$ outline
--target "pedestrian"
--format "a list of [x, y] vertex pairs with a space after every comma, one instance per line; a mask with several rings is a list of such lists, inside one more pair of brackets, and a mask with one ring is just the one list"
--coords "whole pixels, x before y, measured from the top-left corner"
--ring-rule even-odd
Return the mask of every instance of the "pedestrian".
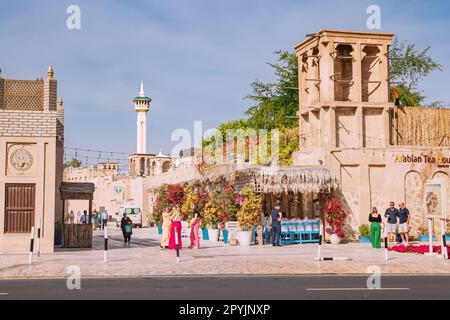
[[200, 214], [196, 209], [194, 212], [194, 217], [191, 221], [191, 232], [190, 236], [191, 244], [189, 248], [191, 249], [195, 248], [200, 249], [200, 239], [199, 234], [200, 224]]
[[395, 203], [391, 202], [389, 207], [385, 212], [385, 218], [387, 218], [386, 228], [386, 233], [389, 239], [393, 237], [395, 242], [397, 232], [398, 222], [399, 213], [398, 209], [395, 208]]
[[70, 224], [74, 224], [75, 216], [74, 212], [73, 211], [72, 209], [69, 214], [69, 222]]
[[274, 209], [271, 213], [270, 217], [271, 223], [271, 233], [272, 245], [275, 246], [280, 246], [280, 242], [281, 226], [282, 219], [281, 206], [277, 204]]
[[77, 219], [76, 223], [79, 224], [81, 223], [81, 213], [79, 210], [77, 213]]
[[102, 214], [102, 230], [104, 230], [108, 223], [109, 216], [107, 210], [105, 210]]
[[92, 212], [91, 220], [94, 232], [97, 228], [97, 221], [96, 223], [97, 217], [97, 212], [95, 211]]
[[128, 243], [129, 246], [131, 244], [132, 226], [132, 220], [128, 217], [126, 213], [124, 213], [121, 222], [121, 229], [123, 233], [124, 241], [125, 245]]
[[410, 218], [410, 214], [409, 210], [405, 207], [405, 203], [401, 203], [400, 205], [399, 214], [399, 230], [403, 243], [407, 246], [409, 242], [409, 232]]
[[88, 224], [89, 222], [89, 217], [87, 216], [87, 212], [88, 211], [84, 210], [83, 214], [80, 219], [80, 223], [83, 224]]
[[164, 208], [162, 216], [163, 220], [162, 229], [162, 238], [160, 244], [160, 250], [167, 249], [169, 245], [170, 234], [171, 230], [171, 226], [172, 220], [171, 222], [170, 214], [167, 208]]
[[[172, 221], [171, 226], [169, 244], [169, 250], [176, 250], [176, 239], [178, 240], [179, 250], [183, 249], [182, 248], [182, 240], [181, 233], [182, 227], [181, 222], [180, 207], [177, 205], [172, 211], [170, 217]], [[177, 229], [177, 237], [175, 234], [175, 229]]]
[[267, 213], [263, 212], [263, 217], [262, 221], [263, 225], [263, 244], [267, 244], [270, 243], [270, 234], [269, 217]]
[[96, 211], [95, 210], [96, 214], [96, 225], [98, 229], [102, 229], [102, 214]]
[[375, 206], [369, 216], [370, 228], [370, 238], [372, 245], [372, 247], [376, 249], [380, 249], [381, 247], [381, 237], [382, 221], [382, 217], [379, 213], [376, 207]]

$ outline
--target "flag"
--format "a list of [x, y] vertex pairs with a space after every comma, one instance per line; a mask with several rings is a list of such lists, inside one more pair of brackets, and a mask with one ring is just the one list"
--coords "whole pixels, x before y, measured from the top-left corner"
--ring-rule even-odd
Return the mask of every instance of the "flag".
[[394, 86], [393, 93], [394, 100], [395, 106], [399, 107], [401, 105], [400, 102], [399, 95], [397, 90], [397, 86]]

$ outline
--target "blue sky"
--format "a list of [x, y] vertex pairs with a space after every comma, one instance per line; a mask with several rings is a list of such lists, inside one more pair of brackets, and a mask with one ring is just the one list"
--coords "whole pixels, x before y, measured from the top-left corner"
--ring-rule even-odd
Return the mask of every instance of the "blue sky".
[[[0, 66], [5, 78], [32, 79], [45, 76], [48, 65], [53, 65], [59, 84], [59, 95], [64, 97], [66, 116], [66, 146], [128, 152], [135, 151], [135, 116], [131, 100], [138, 93], [140, 80], [144, 80], [147, 94], [153, 98], [149, 121], [149, 150], [157, 153], [161, 147], [166, 154], [175, 143], [169, 140], [173, 129], [184, 128], [193, 131], [194, 120], [203, 120], [205, 129], [214, 127], [223, 121], [239, 118], [251, 103], [243, 99], [250, 91], [250, 83], [257, 78], [264, 81], [273, 80], [271, 69], [265, 63], [273, 60], [273, 52], [280, 49], [290, 50], [309, 33], [328, 28], [337, 29], [366, 30], [367, 6], [377, 3], [382, 9], [382, 31], [397, 33], [400, 39], [416, 43], [421, 48], [432, 46], [431, 55], [443, 65], [445, 71], [434, 73], [419, 85], [429, 100], [450, 102], [450, 41], [449, 1], [373, 1], [227, 0], [138, 0], [122, 1], [0, 0]], [[66, 8], [73, 3], [81, 7], [82, 30], [67, 30], [66, 25]]]

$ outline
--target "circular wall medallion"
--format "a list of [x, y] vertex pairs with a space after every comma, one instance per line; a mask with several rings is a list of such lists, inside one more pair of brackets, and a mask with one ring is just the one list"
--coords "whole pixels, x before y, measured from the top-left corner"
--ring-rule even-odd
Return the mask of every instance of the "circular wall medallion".
[[10, 160], [10, 162], [13, 168], [19, 171], [23, 172], [28, 170], [32, 167], [33, 163], [33, 157], [31, 153], [27, 150], [24, 148], [19, 148], [11, 153]]

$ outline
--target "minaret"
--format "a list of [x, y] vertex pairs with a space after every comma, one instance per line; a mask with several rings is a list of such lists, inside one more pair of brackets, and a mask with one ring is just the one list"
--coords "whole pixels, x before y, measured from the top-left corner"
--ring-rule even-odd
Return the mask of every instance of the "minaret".
[[141, 82], [141, 89], [138, 96], [133, 100], [137, 114], [137, 154], [147, 154], [147, 114], [149, 111], [150, 104], [152, 99], [145, 95], [143, 82]]

